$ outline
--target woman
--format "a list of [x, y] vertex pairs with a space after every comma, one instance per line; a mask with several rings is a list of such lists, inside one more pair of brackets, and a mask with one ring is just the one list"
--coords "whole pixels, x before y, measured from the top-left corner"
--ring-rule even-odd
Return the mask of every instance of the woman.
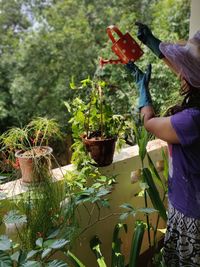
[[181, 106], [177, 105], [169, 110], [166, 117], [155, 117], [150, 93], [148, 89], [151, 73], [151, 68], [150, 64], [145, 74], [131, 61], [126, 66], [134, 77], [139, 93], [139, 107], [141, 114], [144, 118], [144, 125], [146, 129], [157, 137], [165, 141], [169, 144], [169, 163], [168, 196], [169, 200], [167, 229], [165, 239], [163, 253], [163, 259], [167, 267], [176, 266], [200, 266], [200, 31], [195, 34], [193, 38], [189, 39], [185, 45], [165, 43], [154, 37], [148, 27], [142, 23], [137, 23], [139, 28], [138, 37], [144, 43], [159, 57], [163, 59], [176, 73], [181, 78], [181, 86], [180, 93], [184, 97]]

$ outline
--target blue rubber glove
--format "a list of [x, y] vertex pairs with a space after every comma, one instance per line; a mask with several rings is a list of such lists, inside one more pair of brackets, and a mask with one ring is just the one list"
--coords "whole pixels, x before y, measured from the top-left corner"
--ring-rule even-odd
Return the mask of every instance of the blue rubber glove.
[[163, 58], [164, 56], [160, 50], [159, 48], [159, 44], [162, 42], [159, 39], [154, 36], [148, 26], [139, 22], [136, 22], [135, 25], [138, 26], [138, 31], [137, 36], [140, 41], [152, 50], [153, 53], [159, 58]]
[[139, 98], [138, 107], [139, 109], [145, 106], [149, 106], [152, 105], [152, 101], [148, 86], [151, 78], [151, 68], [152, 70], [151, 64], [149, 64], [145, 73], [144, 73], [131, 61], [129, 61], [129, 63], [125, 65], [125, 66], [132, 75], [133, 76], [136, 83], [137, 88], [139, 92]]

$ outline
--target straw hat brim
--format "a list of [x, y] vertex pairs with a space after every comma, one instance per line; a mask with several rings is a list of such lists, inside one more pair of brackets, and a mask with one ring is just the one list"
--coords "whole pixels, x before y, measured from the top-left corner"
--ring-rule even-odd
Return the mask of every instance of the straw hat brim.
[[200, 88], [200, 53], [199, 46], [191, 41], [189, 40], [186, 44], [180, 43], [182, 44], [176, 43], [168, 43], [162, 42], [160, 43], [159, 48], [162, 53], [169, 61], [173, 66], [177, 73], [178, 73], [191, 85], [196, 88]]

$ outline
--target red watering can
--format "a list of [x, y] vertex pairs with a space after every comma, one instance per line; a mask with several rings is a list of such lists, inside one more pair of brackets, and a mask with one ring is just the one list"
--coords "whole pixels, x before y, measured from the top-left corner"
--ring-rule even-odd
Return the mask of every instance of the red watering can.
[[[100, 59], [100, 65], [102, 66], [105, 64], [117, 64], [119, 63], [126, 64], [130, 61], [135, 61], [139, 59], [143, 54], [143, 51], [138, 44], [132, 37], [127, 31], [127, 33], [123, 35], [121, 31], [114, 25], [112, 25], [107, 27], [107, 33], [113, 44], [111, 48], [113, 52], [117, 55], [119, 59], [114, 60], [116, 59], [105, 60], [101, 58]], [[114, 31], [120, 38], [116, 41], [113, 35]]]

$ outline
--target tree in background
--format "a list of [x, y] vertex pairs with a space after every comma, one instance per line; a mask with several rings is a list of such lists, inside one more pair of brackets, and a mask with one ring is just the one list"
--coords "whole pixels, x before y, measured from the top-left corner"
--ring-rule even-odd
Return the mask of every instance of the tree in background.
[[17, 64], [16, 53], [19, 43], [24, 33], [30, 25], [29, 21], [22, 11], [22, 7], [23, 1], [8, 0], [0, 0], [0, 10], [1, 14], [0, 19], [0, 127], [1, 131], [5, 129], [6, 125], [10, 125], [14, 124], [12, 115], [10, 112], [13, 104], [11, 95], [10, 90]]
[[[63, 104], [64, 100], [70, 101], [76, 95], [76, 91], [71, 90], [69, 85], [72, 77], [77, 83], [88, 76], [93, 77], [94, 73], [98, 73], [98, 57], [102, 56], [106, 58], [114, 57], [111, 51], [111, 44], [106, 33], [106, 27], [114, 23], [124, 32], [129, 31], [135, 38], [137, 30], [134, 25], [135, 21], [139, 20], [149, 25], [155, 34], [164, 40], [174, 40], [187, 37], [189, 24], [189, 0], [154, 0], [150, 1], [144, 0], [124, 0], [120, 1], [112, 0], [108, 1], [80, 0], [56, 0], [29, 0], [11, 1], [2, 0], [0, 4], [0, 9], [3, 16], [0, 20], [1, 49], [0, 76], [1, 95], [0, 104], [0, 127], [3, 132], [7, 126], [24, 124], [33, 117], [47, 115], [58, 119], [61, 124], [67, 127], [67, 119], [65, 108]], [[118, 113], [129, 113], [133, 110], [137, 97], [133, 82], [125, 71], [123, 66], [107, 66], [99, 72], [102, 78], [110, 84], [110, 91], [106, 94], [112, 108]], [[144, 47], [145, 57], [137, 63], [144, 69], [149, 62], [153, 63], [152, 88], [152, 96], [156, 103], [157, 111], [160, 112], [166, 108], [166, 103], [171, 103], [174, 95], [178, 87], [174, 75]]]

